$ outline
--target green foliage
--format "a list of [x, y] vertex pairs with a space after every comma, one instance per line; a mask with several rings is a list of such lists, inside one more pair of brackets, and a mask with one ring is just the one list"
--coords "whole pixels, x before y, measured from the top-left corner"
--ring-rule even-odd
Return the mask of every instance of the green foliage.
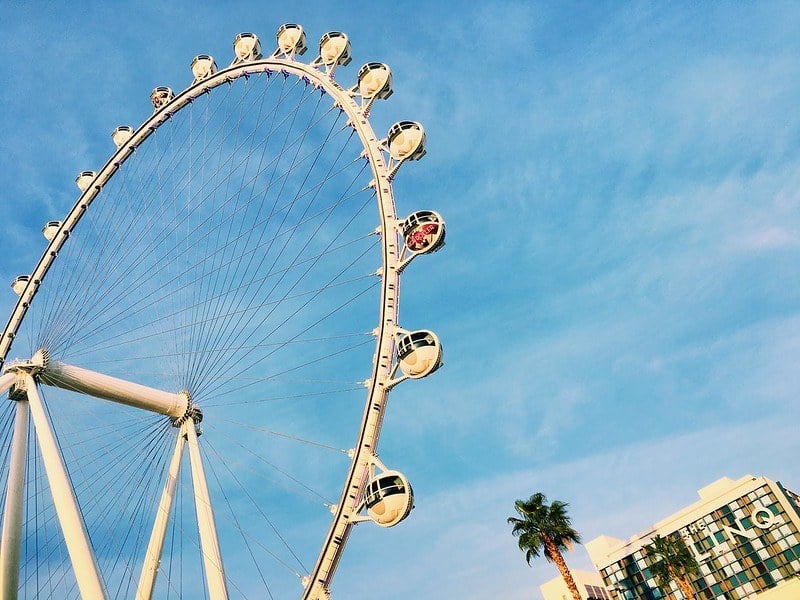
[[515, 509], [520, 517], [509, 517], [507, 521], [512, 525], [512, 534], [518, 538], [519, 549], [525, 552], [526, 561], [530, 565], [532, 559], [538, 557], [544, 551], [545, 558], [552, 563], [555, 559], [546, 549], [547, 542], [551, 542], [559, 552], [570, 549], [573, 544], [581, 542], [580, 535], [571, 525], [571, 520], [566, 511], [567, 503], [555, 501], [548, 505], [546, 496], [538, 491], [525, 501], [519, 499], [515, 503]]
[[671, 581], [681, 579], [688, 585], [690, 577], [699, 573], [699, 567], [695, 558], [680, 536], [676, 535], [665, 537], [656, 534], [651, 543], [645, 547], [645, 553], [651, 561], [650, 568], [658, 585], [663, 591], [668, 592]]

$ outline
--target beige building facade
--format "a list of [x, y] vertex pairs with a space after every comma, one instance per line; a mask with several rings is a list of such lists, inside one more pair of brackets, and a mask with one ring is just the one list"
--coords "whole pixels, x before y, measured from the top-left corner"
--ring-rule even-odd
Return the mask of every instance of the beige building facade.
[[[611, 596], [609, 595], [599, 574], [595, 572], [576, 570], [569, 570], [572, 576], [580, 593], [582, 600], [611, 600]], [[540, 590], [542, 594], [543, 600], [573, 600], [573, 597], [562, 577], [559, 576], [540, 586]]]
[[700, 490], [698, 501], [626, 541], [602, 535], [586, 544], [586, 548], [605, 585], [614, 600], [682, 600], [683, 596], [673, 582], [670, 589], [662, 590], [656, 585], [644, 548], [656, 536], [681, 536], [700, 566], [700, 574], [690, 582], [698, 600], [800, 600], [800, 497], [777, 482], [765, 478], [748, 475], [737, 480], [723, 478]]

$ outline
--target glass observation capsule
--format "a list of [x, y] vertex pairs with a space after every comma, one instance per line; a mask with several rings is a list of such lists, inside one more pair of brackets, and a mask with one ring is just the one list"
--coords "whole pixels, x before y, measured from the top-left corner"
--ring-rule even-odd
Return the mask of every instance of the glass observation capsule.
[[397, 353], [399, 362], [399, 367], [403, 374], [411, 378], [422, 378], [433, 372], [442, 365], [442, 348], [439, 339], [433, 332], [426, 330], [419, 330], [402, 335], [399, 340]]
[[369, 482], [366, 488], [365, 499], [365, 505], [368, 515], [374, 522], [383, 527], [391, 527], [399, 523], [409, 515], [414, 506], [414, 497], [412, 488], [407, 479], [403, 474], [397, 471], [388, 470], [374, 476]]
[[93, 171], [82, 171], [76, 178], [76, 183], [79, 189], [83, 192], [87, 190], [96, 176], [96, 173]]
[[152, 104], [157, 111], [167, 105], [174, 97], [174, 93], [169, 87], [163, 86], [159, 86], [154, 89], [150, 96]]
[[217, 66], [212, 56], [204, 54], [200, 54], [194, 58], [191, 64], [191, 68], [194, 78], [195, 83], [206, 79], [217, 72]]
[[117, 126], [112, 133], [112, 139], [117, 148], [119, 148], [125, 144], [133, 135], [134, 131], [132, 127], [124, 125], [122, 126]]
[[401, 225], [401, 230], [406, 246], [411, 253], [420, 254], [432, 252], [440, 249], [445, 244], [445, 225], [441, 216], [436, 211], [420, 210], [409, 215]]
[[387, 138], [387, 147], [390, 154], [396, 161], [413, 160], [418, 160], [426, 154], [425, 145], [426, 139], [424, 129], [420, 123], [412, 121], [401, 121], [393, 125], [389, 130]]
[[253, 33], [248, 32], [238, 33], [234, 40], [233, 46], [235, 57], [234, 63], [239, 62], [261, 59], [261, 46], [258, 37]]
[[48, 221], [42, 230], [42, 233], [48, 241], [52, 241], [55, 237], [58, 231], [61, 226], [61, 221]]
[[303, 29], [300, 25], [292, 23], [282, 24], [278, 30], [276, 37], [279, 52], [286, 56], [300, 55], [304, 54], [307, 48], [306, 43], [306, 37]]
[[385, 63], [373, 62], [364, 65], [359, 69], [358, 76], [358, 92], [365, 100], [382, 99], [386, 99], [393, 93], [392, 84], [392, 76], [390, 68]]
[[326, 67], [331, 68], [338, 66], [346, 66], [352, 61], [350, 43], [347, 35], [341, 32], [334, 31], [324, 34], [321, 39], [319, 44], [320, 56], [321, 61]]
[[21, 296], [25, 289], [30, 279], [30, 275], [20, 275], [14, 279], [11, 286], [13, 291], [19, 296]]

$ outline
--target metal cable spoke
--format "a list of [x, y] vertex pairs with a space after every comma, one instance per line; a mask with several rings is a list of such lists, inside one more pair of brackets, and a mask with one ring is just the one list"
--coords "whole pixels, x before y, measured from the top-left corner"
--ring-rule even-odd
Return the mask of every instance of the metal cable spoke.
[[215, 425], [213, 430], [225, 436], [228, 443], [242, 450], [298, 486], [303, 489], [294, 488], [279, 480], [274, 479], [231, 457], [226, 457], [225, 460], [256, 477], [262, 480], [272, 483], [297, 496], [309, 500], [317, 505], [322, 505], [328, 507], [333, 503], [322, 494], [262, 455], [256, 453], [250, 448], [242, 444], [240, 440], [236, 439], [223, 431]]
[[[167, 320], [192, 309], [205, 302], [239, 292], [253, 285], [259, 284], [271, 277], [279, 277], [294, 266], [307, 264], [319, 259], [323, 256], [329, 256], [331, 252], [346, 250], [351, 244], [365, 239], [371, 236], [364, 236], [360, 238], [340, 244], [316, 255], [311, 256], [288, 267], [261, 277], [256, 278], [240, 283], [237, 287], [225, 291], [210, 299], [199, 300], [188, 306], [182, 307], [174, 313], [167, 313], [157, 318], [153, 318], [133, 329], [138, 329], [150, 326], [153, 322]], [[123, 315], [127, 318], [135, 317], [155, 306], [171, 294], [164, 292], [156, 298], [150, 298], [158, 291], [154, 291], [143, 296], [139, 302], [140, 306], [135, 308], [130, 304], [125, 311], [110, 315], [107, 319], [87, 330], [73, 342], [73, 347], [81, 341], [106, 329], [109, 324], [119, 320]], [[165, 333], [187, 327], [180, 327], [172, 330], [160, 331]], [[369, 277], [375, 274], [371, 273], [361, 277]], [[172, 291], [182, 291], [182, 287]], [[151, 300], [146, 304], [141, 304], [146, 300]], [[264, 303], [261, 307], [272, 303]], [[74, 355], [74, 349], [69, 354]], [[252, 252], [258, 251], [256, 247]], [[101, 317], [102, 313], [96, 317]]]
[[262, 432], [273, 436], [306, 444], [342, 453], [347, 454], [347, 450], [316, 441], [306, 439], [257, 426], [250, 423], [245, 423], [228, 419], [219, 419], [220, 422], [225, 422], [249, 429]]
[[[289, 174], [297, 167], [297, 158], [302, 144], [297, 144], [295, 153], [290, 162], [290, 167], [286, 170], [287, 176], [278, 179], [281, 183], [276, 195], [276, 199], [281, 197]], [[283, 148], [279, 151], [279, 155], [283, 156], [287, 150], [287, 146], [300, 105], [298, 104], [297, 109], [291, 112], [291, 123], [286, 132], [283, 142]], [[187, 384], [190, 386], [195, 383], [195, 373], [201, 368], [195, 359], [188, 367]], [[284, 218], [278, 226], [278, 232], [280, 232], [297, 198], [293, 198], [290, 203], [289, 207], [285, 212]], [[309, 130], [307, 127], [299, 136], [300, 141], [304, 140]], [[272, 242], [275, 238], [273, 237], [264, 256], [269, 255], [272, 247]], [[271, 175], [271, 181], [274, 176], [277, 169], [277, 162], [276, 167]], [[314, 111], [319, 107], [319, 100]], [[209, 332], [208, 336], [209, 338], [213, 335]], [[270, 180], [270, 188], [272, 184]], [[199, 356], [198, 352], [195, 356]]]

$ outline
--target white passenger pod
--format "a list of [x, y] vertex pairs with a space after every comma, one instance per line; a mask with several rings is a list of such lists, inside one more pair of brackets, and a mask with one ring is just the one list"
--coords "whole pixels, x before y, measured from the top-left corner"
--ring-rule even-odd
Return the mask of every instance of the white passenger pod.
[[21, 296], [25, 289], [30, 279], [30, 275], [21, 275], [16, 277], [13, 281], [11, 286], [13, 291], [18, 295], [16, 296]]
[[418, 254], [433, 252], [438, 250], [445, 244], [445, 225], [441, 216], [436, 211], [420, 210], [409, 215], [401, 225], [401, 230], [406, 247], [411, 253]]
[[150, 98], [156, 112], [164, 107], [171, 102], [174, 97], [174, 93], [169, 87], [163, 86], [158, 86], [152, 91]]
[[442, 365], [442, 347], [438, 337], [432, 332], [425, 329], [401, 334], [398, 341], [397, 355], [400, 369], [404, 375], [410, 378], [422, 378], [433, 372]]
[[91, 185], [92, 181], [96, 178], [96, 173], [93, 171], [82, 171], [76, 178], [76, 183], [81, 192], [85, 192]]
[[132, 127], [125, 125], [116, 127], [112, 133], [112, 139], [116, 147], [119, 148], [123, 146], [133, 135], [134, 131]]
[[292, 23], [288, 23], [280, 26], [276, 35], [276, 39], [278, 47], [276, 55], [282, 55], [288, 58], [292, 58], [297, 55], [302, 55], [307, 51], [306, 37], [302, 26]]
[[341, 32], [332, 31], [323, 35], [320, 41], [319, 47], [320, 55], [318, 61], [324, 65], [328, 73], [332, 73], [337, 66], [346, 66], [352, 61], [350, 43], [347, 35]]
[[193, 84], [206, 79], [218, 71], [217, 66], [212, 56], [204, 54], [200, 54], [194, 58], [191, 64], [191, 69], [194, 76]]
[[426, 152], [425, 148], [426, 138], [424, 128], [420, 123], [413, 121], [402, 121], [394, 124], [389, 130], [386, 142], [387, 148], [392, 158], [397, 161], [418, 160], [424, 156]]
[[61, 221], [48, 221], [42, 230], [42, 233], [48, 241], [52, 241], [55, 237], [57, 233], [61, 226]]
[[238, 33], [233, 42], [234, 56], [233, 64], [237, 64], [243, 62], [257, 60], [261, 58], [261, 46], [258, 37], [253, 33], [248, 32]]
[[372, 521], [383, 527], [391, 527], [397, 524], [408, 516], [414, 507], [414, 497], [413, 490], [407, 478], [399, 471], [387, 469], [377, 456], [373, 454], [368, 458], [367, 467], [369, 476], [362, 498], [349, 518], [351, 522]]
[[386, 99], [391, 96], [393, 92], [392, 85], [392, 76], [390, 68], [385, 63], [372, 62], [364, 65], [359, 69], [358, 78], [357, 91], [363, 99], [371, 102], [376, 99]]
[[391, 527], [397, 524], [407, 517], [413, 509], [414, 503], [413, 489], [405, 476], [398, 471], [388, 470], [372, 477], [366, 487], [364, 505], [371, 520], [383, 527]]

